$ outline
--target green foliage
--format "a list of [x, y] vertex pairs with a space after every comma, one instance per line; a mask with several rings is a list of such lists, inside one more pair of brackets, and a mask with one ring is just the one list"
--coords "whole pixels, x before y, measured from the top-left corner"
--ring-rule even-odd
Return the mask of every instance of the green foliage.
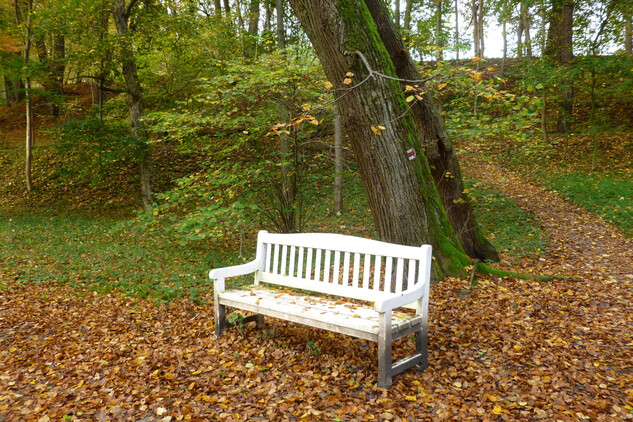
[[539, 255], [547, 248], [547, 239], [540, 226], [533, 216], [523, 210], [512, 200], [505, 197], [491, 187], [472, 180], [466, 180], [466, 190], [472, 201], [476, 217], [485, 235], [495, 246], [499, 251], [504, 252], [511, 256], [519, 257]]
[[320, 74], [314, 58], [306, 51], [288, 49], [284, 52], [261, 56], [247, 63], [240, 60], [218, 64], [218, 77], [201, 79], [198, 88], [199, 93], [172, 111], [155, 113], [147, 117], [152, 130], [178, 142], [183, 151], [202, 151], [205, 155], [203, 172], [176, 181], [176, 188], [157, 196], [159, 204], [144, 217], [149, 225], [178, 234], [182, 243], [206, 239], [219, 240], [224, 238], [240, 236], [254, 225], [260, 226], [263, 215], [281, 231], [300, 230], [307, 211], [304, 205], [314, 190], [303, 187], [321, 183], [323, 175], [310, 170], [322, 160], [322, 154], [309, 141], [319, 141], [321, 123], [307, 105], [318, 100]]
[[51, 131], [51, 135], [55, 137], [56, 141], [53, 145], [53, 150], [59, 165], [51, 177], [60, 179], [64, 183], [74, 182], [75, 183], [95, 185], [106, 181], [125, 166], [131, 164], [135, 164], [143, 149], [145, 144], [129, 135], [129, 131], [123, 124], [103, 122], [95, 118], [90, 117], [79, 119], [71, 119]]
[[536, 131], [539, 100], [531, 96], [512, 93], [504, 86], [508, 81], [495, 74], [495, 68], [470, 69], [463, 67], [455, 67], [445, 64], [433, 71], [435, 80], [445, 81], [432, 87], [434, 94], [443, 104], [444, 117], [449, 135], [454, 141], [485, 139], [491, 141], [517, 140], [528, 141]]
[[611, 175], [604, 175], [570, 172], [559, 172], [557, 173], [548, 173], [545, 177], [545, 183], [549, 188], [558, 192], [567, 200], [583, 207], [589, 211], [616, 225], [629, 236], [633, 237], [633, 186], [631, 180]]

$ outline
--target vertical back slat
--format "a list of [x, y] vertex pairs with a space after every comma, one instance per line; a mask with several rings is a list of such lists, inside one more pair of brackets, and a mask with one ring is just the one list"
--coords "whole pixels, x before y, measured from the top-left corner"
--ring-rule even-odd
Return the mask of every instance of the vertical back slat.
[[365, 289], [369, 289], [370, 273], [371, 259], [371, 255], [369, 254], [365, 254], [364, 259], [363, 279], [363, 283], [362, 288]]
[[330, 271], [331, 261], [331, 250], [327, 249], [325, 253], [324, 268], [324, 274], [323, 281], [327, 283], [329, 282]]
[[280, 245], [276, 244], [274, 246], [274, 254], [273, 265], [273, 269], [272, 273], [275, 274], [280, 274], [278, 273], [279, 261], [279, 253]]
[[359, 252], [354, 254], [353, 275], [352, 286], [357, 289], [358, 285], [360, 268], [360, 256]]
[[415, 283], [416, 271], [416, 266], [417, 260], [413, 259], [410, 259], [409, 262], [408, 278], [407, 289], [411, 289], [415, 286], [416, 282]]
[[280, 270], [280, 274], [284, 275], [289, 274], [285, 271], [287, 271], [287, 255], [288, 249], [287, 245], [283, 245], [282, 249], [281, 266]]
[[307, 256], [305, 272], [305, 277], [307, 280], [311, 280], [312, 274], [312, 264], [313, 252], [313, 248], [309, 247]]
[[343, 271], [343, 276], [342, 285], [347, 286], [349, 285], [349, 280], [350, 254], [349, 252], [345, 252], [344, 258]]
[[404, 269], [404, 259], [402, 258], [398, 258], [397, 261], [396, 269], [395, 288], [395, 292], [396, 294], [400, 294], [402, 292], [403, 288], [404, 279], [403, 275]]
[[290, 251], [290, 256], [289, 271], [288, 275], [291, 277], [295, 277], [295, 264], [296, 252], [296, 248], [295, 246], [291, 246]]
[[377, 292], [380, 288], [381, 268], [382, 260], [382, 256], [377, 255], [375, 256], [374, 275], [374, 281], [373, 290]]
[[393, 257], [389, 256], [390, 257], [386, 257], [385, 270], [384, 283], [384, 287], [382, 291], [389, 293], [391, 292], [392, 282], [392, 273], [393, 261]]
[[316, 281], [320, 281], [320, 271], [321, 265], [322, 249], [317, 249], [316, 253], [315, 268], [315, 273], [314, 280]]
[[304, 247], [299, 247], [298, 263], [297, 276], [298, 277], [302, 277], [304, 264]]
[[340, 261], [340, 251], [333, 251], [334, 253], [334, 264], [333, 281], [331, 281], [335, 284], [339, 284]]
[[272, 250], [272, 246], [269, 242], [266, 246], [266, 257], [265, 272], [271, 272], [271, 264], [273, 251]]

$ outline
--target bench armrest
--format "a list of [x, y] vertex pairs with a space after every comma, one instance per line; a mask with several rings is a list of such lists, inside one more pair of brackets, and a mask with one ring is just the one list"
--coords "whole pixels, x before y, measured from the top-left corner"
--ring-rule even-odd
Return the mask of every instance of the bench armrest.
[[376, 300], [374, 305], [374, 309], [378, 312], [382, 313], [411, 303], [423, 297], [427, 289], [428, 284], [423, 284], [417, 288], [399, 295]]
[[214, 269], [209, 272], [209, 278], [215, 281], [214, 290], [224, 290], [224, 279], [226, 278], [250, 274], [255, 272], [263, 268], [263, 260], [256, 260], [240, 265], [233, 266]]

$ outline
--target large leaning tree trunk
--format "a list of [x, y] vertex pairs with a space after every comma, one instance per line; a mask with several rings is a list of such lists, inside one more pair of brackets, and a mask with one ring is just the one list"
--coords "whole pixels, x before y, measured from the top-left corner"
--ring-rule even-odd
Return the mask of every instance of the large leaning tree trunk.
[[[453, 146], [447, 134], [441, 115], [430, 94], [426, 92], [421, 101], [417, 101], [410, 110], [438, 192], [452, 226], [456, 233], [463, 248], [470, 257], [485, 260], [499, 261], [499, 256], [494, 247], [483, 235], [475, 219], [470, 201], [465, 193], [460, 166]], [[404, 80], [422, 80], [421, 76], [413, 61], [407, 52], [402, 39], [398, 34], [386, 11], [383, 0], [364, 0], [374, 20], [378, 33], [386, 48], [394, 65], [397, 76]], [[410, 83], [401, 83], [403, 87]]]
[[[335, 85], [343, 81], [342, 88], [345, 92], [336, 103], [354, 151], [379, 237], [384, 240], [407, 245], [431, 244], [435, 251], [434, 279], [438, 279], [446, 275], [463, 276], [470, 262], [463, 249], [448, 218], [437, 191], [427, 160], [422, 153], [412, 160], [408, 159], [408, 150], [423, 151], [422, 144], [399, 82], [375, 75], [361, 83], [368, 75], [368, 67], [391, 77], [397, 77], [393, 63], [377, 31], [372, 17], [363, 0], [289, 0], [294, 11], [311, 41], [320, 59], [327, 78]], [[357, 86], [352, 87], [342, 80], [351, 73]]]
[[[132, 136], [142, 141], [146, 141], [147, 135], [142, 119], [144, 112], [144, 105], [142, 89], [138, 75], [138, 71], [132, 47], [129, 43], [129, 39], [123, 39], [122, 46], [122, 71], [126, 84], [126, 102], [128, 107], [130, 119], [130, 129]], [[140, 160], [140, 168], [141, 190], [143, 204], [145, 209], [149, 208], [153, 201], [152, 195], [153, 183], [153, 171], [151, 159], [151, 150], [148, 143], [141, 153]], [[129, 15], [130, 11], [126, 4], [125, 0], [113, 0], [112, 7], [112, 13], [118, 34], [124, 37], [130, 36], [129, 23]]]

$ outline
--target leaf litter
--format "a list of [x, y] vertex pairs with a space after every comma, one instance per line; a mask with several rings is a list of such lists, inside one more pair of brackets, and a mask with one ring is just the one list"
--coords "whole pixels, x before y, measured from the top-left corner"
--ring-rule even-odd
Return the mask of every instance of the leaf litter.
[[[489, 183], [533, 213], [543, 225], [551, 241], [543, 257], [526, 257], [506, 269], [537, 274], [558, 274], [572, 276], [581, 282], [560, 280], [548, 283], [493, 277], [479, 279], [480, 286], [470, 288], [465, 280], [449, 279], [431, 287], [429, 337], [429, 368], [422, 372], [408, 371], [396, 377], [390, 391], [377, 388], [377, 346], [370, 342], [273, 319], [262, 328], [230, 329], [220, 340], [214, 338], [212, 305], [201, 306], [184, 299], [163, 305], [118, 294], [95, 295], [80, 287], [73, 288], [53, 282], [19, 284], [0, 266], [3, 287], [0, 293], [0, 421], [93, 420], [97, 421], [260, 420], [283, 421], [306, 420], [340, 421], [511, 420], [611, 421], [633, 419], [633, 243], [600, 219], [515, 175], [482, 161], [465, 166], [469, 175]], [[394, 358], [403, 357], [414, 345], [410, 337], [394, 345]]]

